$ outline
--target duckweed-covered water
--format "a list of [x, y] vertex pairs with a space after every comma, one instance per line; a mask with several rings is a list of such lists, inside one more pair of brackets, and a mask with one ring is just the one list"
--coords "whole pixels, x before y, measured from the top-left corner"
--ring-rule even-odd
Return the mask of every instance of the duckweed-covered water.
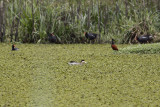
[[[19, 51], [11, 51], [11, 44], [0, 44], [0, 107], [51, 107], [55, 106], [57, 107], [61, 106], [65, 107], [78, 106], [84, 107], [117, 106], [121, 106], [125, 107], [132, 106], [160, 106], [160, 54], [119, 54], [118, 52], [114, 52], [110, 47], [110, 45], [102, 44], [104, 45], [90, 45], [84, 44], [68, 45], [34, 44], [16, 44], [16, 47], [20, 48]], [[71, 66], [66, 63], [72, 60], [76, 61], [80, 61], [83, 59], [88, 63], [82, 66]], [[119, 49], [127, 46], [118, 45]]]

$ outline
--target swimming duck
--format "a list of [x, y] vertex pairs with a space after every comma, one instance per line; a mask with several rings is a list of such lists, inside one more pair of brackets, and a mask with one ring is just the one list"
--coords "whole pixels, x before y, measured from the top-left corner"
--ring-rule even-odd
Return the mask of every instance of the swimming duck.
[[118, 49], [116, 45], [114, 43], [114, 39], [112, 39], [111, 45], [112, 49], [118, 51]]
[[19, 49], [14, 47], [16, 46], [13, 44], [12, 47], [12, 51], [15, 51]]
[[81, 60], [80, 64], [79, 62], [71, 61], [67, 64], [71, 65], [82, 65], [86, 63], [88, 63], [83, 60]]

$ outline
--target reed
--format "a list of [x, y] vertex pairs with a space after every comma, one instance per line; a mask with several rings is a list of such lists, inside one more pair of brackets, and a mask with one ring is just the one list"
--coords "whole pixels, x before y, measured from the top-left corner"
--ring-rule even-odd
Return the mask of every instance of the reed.
[[[83, 32], [85, 31], [97, 33], [99, 34], [99, 43], [108, 41], [112, 38], [116, 39], [120, 43], [128, 43], [132, 41], [131, 39], [134, 35], [130, 33], [134, 31], [131, 29], [137, 29], [137, 35], [140, 32], [145, 32], [156, 33], [160, 31], [160, 27], [159, 23], [160, 19], [159, 12], [160, 2], [156, 0], [138, 1], [132, 0], [128, 1], [120, 0], [119, 1], [115, 0], [111, 1], [105, 0], [74, 0], [47, 0], [43, 1], [33, 0], [12, 0], [10, 1], [4, 0], [1, 1], [0, 10], [1, 11], [0, 15], [2, 19], [0, 23], [0, 33], [0, 37], [2, 42], [5, 41], [31, 43], [35, 43], [39, 42], [43, 43], [47, 42], [48, 34], [53, 32], [61, 39], [61, 43], [80, 43], [84, 42], [84, 36]], [[143, 23], [142, 25], [139, 23]]]

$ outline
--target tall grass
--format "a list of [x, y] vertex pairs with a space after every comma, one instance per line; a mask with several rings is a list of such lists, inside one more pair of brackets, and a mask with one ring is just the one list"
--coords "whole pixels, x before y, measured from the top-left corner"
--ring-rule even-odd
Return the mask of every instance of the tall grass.
[[[54, 32], [54, 34], [58, 36], [62, 41], [62, 43], [77, 43], [85, 41], [83, 31], [93, 32], [97, 33], [101, 35], [100, 42], [106, 42], [112, 38], [117, 39], [119, 43], [123, 43], [128, 42], [129, 34], [132, 30], [131, 29], [138, 26], [140, 31], [145, 32], [155, 33], [160, 31], [160, 26], [159, 21], [160, 23], [159, 9], [160, 5], [159, 1], [155, 0], [142, 1], [132, 0], [127, 1], [121, 0], [117, 1], [117, 0], [110, 1], [106, 0], [105, 1], [101, 0], [49, 0], [42, 1], [36, 0], [10, 0], [12, 1], [2, 0], [5, 5], [5, 14], [3, 22], [0, 23], [1, 26], [6, 26], [6, 27], [2, 32], [6, 31], [5, 37], [5, 41], [9, 41], [30, 42], [35, 43], [39, 41], [43, 43], [47, 41], [48, 34]], [[139, 24], [144, 22], [146, 26], [142, 26]]]

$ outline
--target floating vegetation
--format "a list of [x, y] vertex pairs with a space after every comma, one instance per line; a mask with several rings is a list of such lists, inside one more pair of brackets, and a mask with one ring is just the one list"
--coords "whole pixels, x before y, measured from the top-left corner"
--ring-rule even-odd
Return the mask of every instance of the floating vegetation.
[[[38, 107], [42, 106], [46, 107], [53, 106], [98, 106], [96, 107], [105, 106], [120, 106], [118, 105], [127, 106], [147, 106], [149, 105], [158, 106], [160, 101], [159, 97], [160, 77], [160, 72], [159, 63], [160, 59], [159, 54], [119, 54], [119, 52], [116, 52], [111, 49], [110, 45], [102, 44], [74, 44], [70, 45], [48, 44], [45, 45], [41, 44], [16, 44], [20, 51], [11, 51], [11, 44], [0, 44], [1, 53], [0, 56], [0, 106], [3, 107], [13, 106], [28, 107]], [[68, 65], [68, 61], [74, 60], [78, 61], [82, 59], [84, 59], [87, 63], [82, 66], [72, 66]], [[121, 49], [125, 49], [126, 45], [117, 45]], [[152, 44], [154, 45], [158, 46], [158, 44]]]

